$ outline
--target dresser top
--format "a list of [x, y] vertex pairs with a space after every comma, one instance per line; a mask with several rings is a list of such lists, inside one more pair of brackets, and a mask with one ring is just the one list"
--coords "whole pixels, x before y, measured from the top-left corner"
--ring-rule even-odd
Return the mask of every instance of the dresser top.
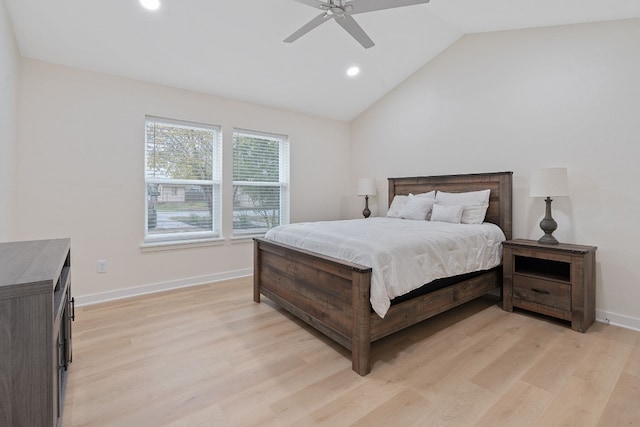
[[21, 285], [52, 282], [59, 276], [66, 258], [66, 254], [70, 247], [70, 239], [54, 239], [52, 240], [43, 240], [0, 243], [0, 288]]

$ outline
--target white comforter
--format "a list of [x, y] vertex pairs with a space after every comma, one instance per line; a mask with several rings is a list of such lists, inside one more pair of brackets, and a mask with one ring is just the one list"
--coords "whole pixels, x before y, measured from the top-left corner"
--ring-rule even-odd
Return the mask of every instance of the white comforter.
[[301, 223], [280, 226], [268, 231], [264, 238], [370, 267], [372, 272], [370, 300], [374, 311], [383, 318], [390, 307], [390, 301], [436, 279], [489, 269], [500, 264], [502, 255], [502, 242], [506, 239], [499, 226], [489, 223], [471, 225], [424, 221], [416, 221], [393, 218], [374, 217], [366, 219]]

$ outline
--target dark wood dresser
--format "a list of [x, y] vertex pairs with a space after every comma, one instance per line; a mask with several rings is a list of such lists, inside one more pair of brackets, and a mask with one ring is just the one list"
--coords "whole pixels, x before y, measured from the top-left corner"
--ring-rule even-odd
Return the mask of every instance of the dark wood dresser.
[[565, 320], [571, 322], [571, 328], [583, 333], [595, 322], [595, 257], [596, 247], [570, 244], [546, 245], [532, 240], [516, 239], [504, 242], [503, 281], [503, 309], [510, 312], [516, 307]]
[[62, 406], [68, 366], [72, 359], [71, 324], [74, 315], [73, 300], [70, 289], [70, 239], [65, 239], [0, 243], [0, 426], [24, 427], [57, 426], [61, 424]]

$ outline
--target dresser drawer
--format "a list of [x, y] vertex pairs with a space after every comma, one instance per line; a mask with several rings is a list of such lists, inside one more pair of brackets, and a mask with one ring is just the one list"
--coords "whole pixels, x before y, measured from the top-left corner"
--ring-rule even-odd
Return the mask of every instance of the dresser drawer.
[[536, 278], [532, 277], [515, 274], [513, 276], [513, 298], [527, 301], [569, 311], [571, 310], [571, 285]]

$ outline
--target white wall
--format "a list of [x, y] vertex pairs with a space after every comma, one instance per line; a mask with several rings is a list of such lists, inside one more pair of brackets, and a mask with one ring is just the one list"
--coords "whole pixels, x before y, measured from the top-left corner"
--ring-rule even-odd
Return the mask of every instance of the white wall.
[[[144, 114], [221, 125], [223, 129], [224, 173], [227, 178], [223, 203], [229, 207], [231, 202], [231, 134], [234, 126], [290, 136], [291, 170], [291, 221], [341, 218], [348, 213], [343, 183], [348, 180], [348, 124], [273, 109], [216, 97], [23, 59], [21, 66], [19, 114], [19, 143], [17, 171], [17, 239], [38, 239], [68, 236], [72, 238], [72, 266], [74, 294], [85, 302], [107, 297], [115, 297], [149, 289], [130, 289], [147, 286], [154, 289], [213, 280], [250, 272], [253, 254], [252, 241], [236, 242], [226, 241], [223, 245], [155, 252], [141, 252], [144, 228]], [[108, 273], [96, 273], [97, 259], [108, 260]]]
[[19, 57], [15, 40], [5, 7], [4, 0], [0, 0], [0, 242], [12, 240], [13, 236], [12, 226], [14, 217], [13, 212], [14, 203], [15, 153], [18, 139], [17, 130], [17, 94]]
[[[380, 215], [385, 213], [387, 204], [386, 177], [500, 171], [514, 171], [514, 237], [538, 239], [541, 235], [538, 224], [544, 213], [544, 201], [527, 197], [529, 174], [534, 169], [559, 166], [568, 168], [571, 196], [553, 201], [553, 214], [560, 227], [554, 234], [560, 241], [597, 246], [597, 308], [599, 317], [640, 329], [640, 251], [636, 248], [640, 237], [640, 193], [638, 189], [640, 176], [640, 20], [623, 21], [471, 35], [465, 36], [356, 119], [351, 125], [351, 155], [355, 164], [350, 179], [353, 184], [358, 177], [376, 177], [380, 196], [373, 201]], [[357, 216], [362, 207], [354, 202], [350, 204], [350, 216]]]

